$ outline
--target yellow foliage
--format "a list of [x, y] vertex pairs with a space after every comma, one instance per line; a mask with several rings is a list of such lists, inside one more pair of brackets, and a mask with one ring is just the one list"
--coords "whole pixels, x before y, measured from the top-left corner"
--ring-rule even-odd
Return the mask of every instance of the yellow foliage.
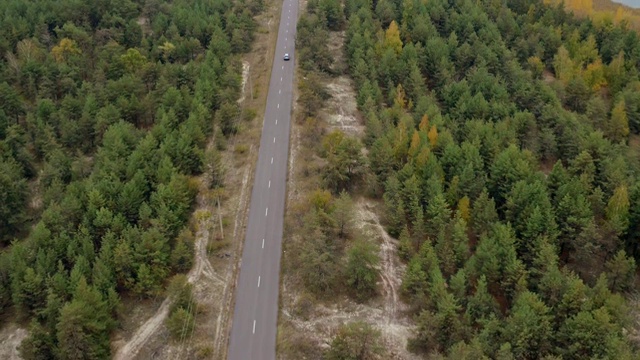
[[614, 21], [617, 25], [618, 24], [626, 20], [627, 21], [629, 20], [630, 14], [626, 11], [620, 6], [619, 6], [616, 11], [614, 19]]
[[435, 125], [433, 125], [429, 131], [428, 136], [429, 142], [431, 146], [431, 147], [435, 147], [437, 145], [438, 135], [438, 131]]
[[611, 120], [609, 125], [608, 134], [613, 140], [618, 141], [625, 139], [629, 134], [629, 127], [628, 118], [626, 112], [626, 107], [624, 99], [618, 102], [613, 109], [611, 115]]
[[470, 201], [468, 197], [464, 195], [458, 202], [457, 209], [460, 213], [461, 217], [468, 223], [469, 222], [470, 214]]
[[310, 195], [309, 199], [309, 203], [317, 210], [322, 210], [328, 212], [332, 199], [332, 195], [328, 190], [324, 189], [317, 189]]
[[163, 53], [164, 58], [167, 59], [173, 52], [175, 48], [175, 45], [167, 41], [165, 41], [164, 44], [158, 47]]
[[334, 154], [339, 145], [341, 144], [345, 137], [345, 134], [339, 130], [335, 130], [325, 136], [322, 141], [322, 147], [325, 154]]
[[408, 155], [412, 158], [416, 156], [416, 155], [420, 149], [421, 145], [421, 139], [419, 133], [419, 132], [414, 130], [410, 146], [408, 151]]
[[385, 46], [390, 47], [399, 55], [402, 50], [403, 44], [400, 38], [400, 34], [399, 29], [397, 24], [395, 20], [390, 23], [389, 27], [385, 33]]
[[198, 209], [194, 214], [197, 221], [203, 221], [208, 219], [211, 218], [211, 212], [207, 210], [202, 209]]
[[58, 45], [53, 47], [51, 52], [56, 62], [62, 62], [66, 60], [68, 55], [72, 55], [81, 54], [81, 52], [78, 47], [75, 41], [68, 38], [64, 38], [60, 40]]
[[593, 11], [593, 4], [592, 0], [567, 0], [565, 3], [565, 8], [573, 11], [580, 14], [586, 15], [590, 15]]
[[535, 78], [537, 78], [541, 77], [544, 70], [544, 65], [540, 58], [536, 56], [532, 56], [527, 59], [527, 64], [528, 62], [529, 67]]
[[405, 92], [401, 84], [398, 84], [397, 88], [396, 89], [396, 96], [393, 103], [403, 109], [406, 108]]
[[424, 167], [427, 163], [429, 159], [430, 155], [430, 151], [428, 147], [422, 147], [420, 153], [416, 156], [415, 161], [415, 165], [419, 168]]
[[598, 58], [596, 61], [588, 65], [585, 70], [583, 75], [586, 83], [589, 85], [592, 90], [597, 91], [602, 87], [607, 85], [604, 69], [601, 59]]
[[422, 131], [428, 131], [429, 127], [429, 122], [428, 115], [426, 114], [424, 114], [421, 119], [419, 126], [419, 130]]

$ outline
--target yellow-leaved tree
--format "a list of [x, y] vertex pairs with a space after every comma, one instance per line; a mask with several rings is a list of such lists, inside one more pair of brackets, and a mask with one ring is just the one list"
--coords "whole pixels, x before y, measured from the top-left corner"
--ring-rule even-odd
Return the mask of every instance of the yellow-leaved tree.
[[626, 138], [629, 134], [629, 124], [627, 115], [626, 111], [626, 107], [624, 98], [617, 103], [613, 109], [611, 114], [611, 118], [607, 130], [608, 135], [612, 140], [616, 141], [620, 141]]
[[388, 28], [385, 33], [385, 42], [384, 40], [385, 47], [390, 47], [399, 55], [402, 50], [403, 44], [400, 36], [400, 32], [397, 24], [394, 19], [390, 24]]
[[431, 129], [429, 131], [428, 136], [429, 142], [432, 148], [436, 146], [437, 145], [438, 137], [438, 131], [436, 127], [436, 125], [432, 125]]
[[74, 40], [65, 37], [65, 38], [61, 39], [58, 45], [54, 46], [51, 51], [54, 58], [57, 62], [61, 62], [66, 61], [69, 55], [74, 55], [81, 54], [81, 52]]
[[598, 91], [601, 87], [608, 85], [605, 76], [604, 67], [600, 57], [592, 63], [588, 64], [583, 74], [584, 79], [587, 84], [593, 91]]

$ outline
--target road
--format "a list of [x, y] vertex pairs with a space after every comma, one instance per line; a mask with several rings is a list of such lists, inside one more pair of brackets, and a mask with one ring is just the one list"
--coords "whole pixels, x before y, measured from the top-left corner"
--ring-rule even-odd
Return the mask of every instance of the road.
[[[298, 5], [297, 0], [284, 0], [282, 10], [266, 106], [258, 158], [250, 203], [247, 227], [235, 297], [235, 303], [228, 355], [228, 360], [274, 360], [276, 343], [280, 263], [281, 255], [290, 129], [295, 56], [294, 49]], [[284, 61], [283, 57], [286, 52], [290, 55], [290, 61]]]

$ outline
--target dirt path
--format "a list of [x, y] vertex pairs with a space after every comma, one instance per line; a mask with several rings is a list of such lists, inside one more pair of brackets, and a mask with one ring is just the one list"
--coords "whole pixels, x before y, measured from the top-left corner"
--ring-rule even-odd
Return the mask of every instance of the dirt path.
[[398, 296], [398, 290], [401, 285], [402, 278], [399, 274], [404, 272], [404, 267], [399, 272], [397, 264], [398, 259], [397, 254], [397, 241], [389, 236], [380, 223], [378, 217], [369, 207], [368, 202], [362, 201], [359, 205], [361, 213], [366, 224], [372, 226], [375, 233], [379, 234], [381, 240], [379, 257], [381, 262], [380, 267], [380, 272], [384, 294], [384, 303], [386, 323], [389, 324], [396, 320], [398, 315], [397, 310], [399, 301]]

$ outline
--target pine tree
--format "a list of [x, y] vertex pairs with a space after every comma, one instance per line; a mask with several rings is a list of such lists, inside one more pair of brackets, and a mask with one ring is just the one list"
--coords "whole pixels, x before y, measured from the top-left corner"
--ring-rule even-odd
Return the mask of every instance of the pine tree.
[[376, 284], [378, 277], [378, 272], [377, 265], [379, 261], [375, 246], [370, 243], [363, 240], [357, 240], [347, 252], [347, 262], [345, 272], [347, 284], [355, 293], [356, 298], [361, 301], [371, 297], [376, 291]]
[[398, 26], [395, 21], [391, 21], [389, 26], [385, 33], [385, 46], [393, 49], [396, 54], [401, 54], [403, 44], [400, 38], [400, 34]]
[[605, 264], [606, 271], [610, 289], [618, 292], [627, 290], [632, 286], [636, 268], [636, 264], [634, 259], [627, 256], [624, 250], [620, 250], [616, 255]]
[[107, 358], [110, 354], [109, 333], [114, 324], [108, 313], [107, 303], [103, 299], [99, 292], [88, 285], [83, 277], [78, 284], [72, 301], [64, 306], [60, 313], [60, 319], [56, 327], [59, 353], [61, 359]]
[[552, 328], [550, 310], [539, 298], [536, 294], [526, 291], [517, 296], [510, 315], [506, 320], [506, 325], [504, 329], [504, 339], [513, 345], [513, 353], [516, 358], [537, 358], [549, 354], [551, 347], [550, 340], [552, 336]]
[[607, 135], [614, 141], [620, 141], [625, 140], [629, 134], [629, 122], [628, 117], [626, 111], [626, 107], [624, 99], [618, 101], [612, 110], [611, 114], [611, 118], [609, 124], [606, 129], [607, 131]]
[[474, 322], [478, 323], [485, 319], [489, 319], [493, 313], [493, 315], [499, 315], [499, 308], [498, 304], [488, 290], [486, 278], [484, 275], [481, 275], [477, 282], [474, 294], [469, 299], [467, 310], [468, 314]]
[[629, 213], [630, 203], [627, 188], [624, 184], [616, 188], [608, 203], [606, 210], [606, 216], [610, 226], [617, 234], [621, 234], [625, 233], [629, 225]]
[[483, 234], [488, 233], [494, 223], [498, 220], [498, 216], [493, 198], [490, 198], [488, 193], [485, 188], [478, 198], [473, 204], [471, 214], [471, 221], [472, 227], [476, 236], [479, 237]]

